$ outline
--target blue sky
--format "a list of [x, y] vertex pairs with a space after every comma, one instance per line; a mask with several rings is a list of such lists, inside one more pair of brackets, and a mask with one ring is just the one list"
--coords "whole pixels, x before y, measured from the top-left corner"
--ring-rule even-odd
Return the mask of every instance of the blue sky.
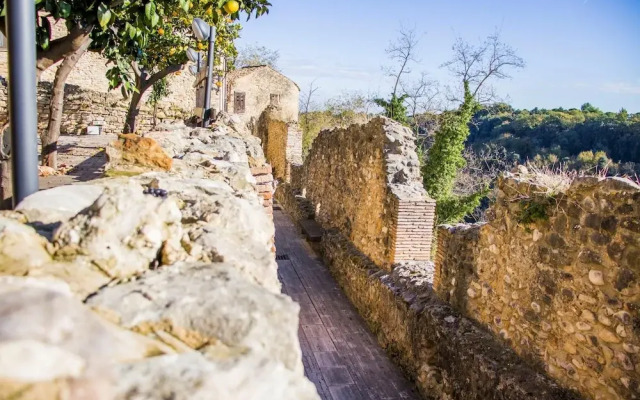
[[269, 15], [245, 23], [238, 45], [258, 44], [280, 51], [280, 69], [305, 89], [313, 79], [319, 87], [318, 100], [323, 100], [347, 91], [389, 94], [391, 83], [380, 67], [389, 63], [384, 50], [402, 26], [415, 28], [421, 39], [417, 53], [420, 63], [411, 67], [414, 73], [425, 72], [442, 83], [451, 83], [451, 76], [440, 65], [451, 57], [451, 46], [457, 36], [475, 44], [499, 28], [503, 41], [515, 48], [528, 66], [523, 70], [513, 71], [512, 78], [495, 84], [498, 94], [518, 108], [578, 107], [586, 101], [606, 111], [617, 111], [623, 106], [631, 112], [640, 112], [640, 0], [409, 0], [402, 2], [391, 0], [271, 0], [273, 5]]

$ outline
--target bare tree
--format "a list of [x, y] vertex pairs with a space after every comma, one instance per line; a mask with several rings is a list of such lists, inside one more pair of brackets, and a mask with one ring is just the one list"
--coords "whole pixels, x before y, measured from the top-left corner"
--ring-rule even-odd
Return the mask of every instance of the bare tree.
[[438, 85], [436, 81], [429, 79], [427, 74], [423, 72], [418, 80], [415, 81], [408, 85], [402, 85], [402, 90], [407, 96], [407, 110], [411, 119], [412, 126], [417, 135], [420, 124], [420, 120], [419, 115], [434, 109], [436, 99], [440, 93]]
[[479, 45], [472, 45], [458, 37], [452, 48], [454, 55], [451, 60], [443, 64], [452, 74], [468, 84], [471, 94], [478, 102], [485, 103], [496, 99], [495, 90], [486, 83], [491, 79], [505, 79], [511, 77], [507, 73], [508, 68], [524, 68], [525, 64], [524, 60], [516, 54], [515, 49], [500, 40], [500, 31], [489, 36]]
[[389, 101], [381, 98], [375, 99], [376, 104], [384, 108], [388, 117], [395, 119], [399, 118], [406, 119], [404, 107], [403, 105], [405, 98], [404, 96], [398, 96], [398, 90], [400, 89], [403, 76], [412, 73], [409, 67], [411, 62], [418, 62], [415, 56], [416, 49], [419, 42], [414, 29], [407, 29], [403, 27], [400, 29], [398, 38], [390, 43], [386, 50], [390, 60], [397, 65], [390, 67], [382, 67], [385, 74], [394, 79], [393, 89], [391, 93], [391, 97]]
[[234, 63], [236, 68], [241, 68], [245, 67], [266, 65], [274, 69], [280, 71], [277, 65], [280, 58], [279, 51], [270, 49], [264, 46], [255, 44], [246, 46], [240, 49]]
[[302, 119], [303, 125], [303, 132], [309, 132], [309, 113], [313, 105], [312, 100], [315, 93], [320, 87], [315, 86], [315, 78], [310, 84], [308, 89], [300, 93], [300, 110], [303, 115]]

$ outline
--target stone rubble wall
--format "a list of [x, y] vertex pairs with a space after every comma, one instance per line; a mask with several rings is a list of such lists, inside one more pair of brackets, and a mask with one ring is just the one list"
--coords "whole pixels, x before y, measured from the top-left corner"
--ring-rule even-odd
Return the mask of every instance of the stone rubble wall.
[[[297, 333], [299, 306], [281, 293], [273, 249], [274, 225], [266, 211], [256, 176], [268, 176], [270, 169], [261, 150], [260, 142], [235, 119], [222, 114], [211, 129], [168, 126], [144, 136], [124, 135], [109, 150], [108, 178], [41, 191], [25, 199], [15, 211], [0, 212], [0, 353], [0, 397], [19, 400], [63, 398], [68, 399], [127, 400], [171, 398], [177, 400], [234, 399], [262, 399], [319, 400], [315, 387], [304, 376]], [[150, 192], [167, 191], [167, 197], [144, 194]], [[145, 158], [137, 150], [146, 148]]]
[[302, 167], [291, 166], [291, 182], [284, 190], [290, 190], [306, 198], [314, 206], [316, 219], [324, 228], [335, 228], [378, 265], [390, 269], [394, 263], [406, 261], [428, 261], [430, 257], [435, 210], [435, 202], [429, 198], [423, 187], [413, 136], [408, 129], [388, 119], [377, 118], [366, 124], [354, 125], [348, 128], [324, 131], [315, 139], [313, 147]]
[[391, 272], [381, 268], [359, 250], [337, 230], [331, 230], [323, 236], [320, 250], [332, 274], [378, 338], [378, 342], [414, 382], [425, 399], [463, 400], [579, 400], [580, 396], [563, 388], [543, 374], [532, 368], [491, 334], [463, 316], [448, 304], [440, 299], [432, 289], [433, 269], [429, 264], [418, 262], [407, 262], [396, 264]]
[[273, 176], [283, 182], [290, 182], [291, 178], [291, 166], [301, 164], [302, 162], [302, 133], [296, 122], [286, 122], [281, 120], [280, 111], [279, 107], [269, 106], [261, 115], [255, 126], [254, 135], [261, 139], [263, 146], [263, 150], [269, 162], [273, 167]]
[[497, 199], [491, 210], [491, 218], [487, 224], [447, 226], [438, 228], [438, 249], [434, 287], [440, 296], [465, 315], [481, 323], [526, 359], [545, 368], [549, 374], [567, 387], [576, 389], [589, 399], [632, 399], [640, 397], [640, 187], [630, 181], [617, 178], [600, 179], [593, 177], [577, 178], [565, 189], [552, 193], [542, 184], [526, 175], [506, 176], [498, 182]]
[[377, 337], [379, 342], [415, 383], [424, 397], [448, 400], [572, 400], [581, 398], [574, 392], [561, 387], [539, 370], [531, 367], [507, 346], [437, 296], [432, 287], [434, 271], [430, 258], [435, 205], [423, 189], [413, 138], [408, 130], [388, 119], [377, 118], [365, 125], [355, 125], [350, 128], [321, 132], [304, 164], [291, 167], [291, 182], [277, 187], [276, 199], [298, 224], [314, 218], [325, 230], [317, 249], [322, 255], [332, 274]]
[[[67, 85], [65, 89], [65, 95], [61, 133], [75, 135], [86, 133], [87, 126], [94, 125], [102, 126], [102, 134], [116, 134], [122, 132], [129, 104], [118, 92], [105, 93], [82, 88], [72, 85]], [[47, 129], [51, 93], [51, 84], [47, 82], [41, 82], [38, 87], [38, 126], [40, 133]], [[171, 103], [161, 102], [158, 108], [157, 120], [158, 124], [174, 121], [183, 121], [190, 118], [191, 112]], [[153, 127], [152, 108], [145, 103], [141, 109], [137, 121], [139, 132], [149, 132]], [[0, 85], [0, 122], [7, 121], [7, 87]]]

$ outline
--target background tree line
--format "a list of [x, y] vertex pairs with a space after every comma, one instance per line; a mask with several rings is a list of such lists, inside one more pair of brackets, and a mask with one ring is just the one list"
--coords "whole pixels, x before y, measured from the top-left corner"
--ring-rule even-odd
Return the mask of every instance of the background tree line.
[[528, 162], [540, 167], [559, 168], [586, 172], [615, 174], [635, 176], [640, 173], [640, 113], [629, 114], [624, 108], [617, 113], [601, 111], [587, 102], [579, 109], [567, 109], [559, 108], [548, 110], [535, 108], [531, 110], [515, 110], [509, 104], [498, 103], [483, 108], [474, 114], [469, 125], [470, 129], [468, 145], [471, 149], [478, 150], [489, 144], [504, 147], [509, 158], [522, 163]]

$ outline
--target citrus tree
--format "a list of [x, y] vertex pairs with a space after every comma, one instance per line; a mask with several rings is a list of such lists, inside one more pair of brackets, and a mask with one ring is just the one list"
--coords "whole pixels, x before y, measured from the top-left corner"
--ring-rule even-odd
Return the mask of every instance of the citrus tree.
[[[106, 43], [104, 54], [114, 66], [107, 73], [111, 89], [120, 87], [123, 94], [131, 99], [123, 132], [136, 132], [136, 121], [144, 93], [158, 81], [174, 73], [180, 73], [188, 59], [186, 53], [187, 47], [196, 47], [201, 50], [207, 48], [206, 43], [198, 43], [193, 37], [191, 26], [194, 18], [199, 18], [216, 27], [216, 62], [222, 57], [234, 58], [237, 52], [233, 41], [239, 36], [240, 26], [237, 22], [242, 12], [258, 17], [268, 12], [269, 3], [265, 0], [234, 1], [202, 0], [194, 3], [188, 0], [180, 0], [170, 4], [164, 4], [151, 1], [145, 5], [144, 21], [127, 21], [123, 18], [117, 18], [121, 21], [112, 29], [104, 30], [98, 39]], [[147, 35], [139, 35], [140, 30], [146, 30], [149, 22], [152, 28]]]
[[[166, 10], [172, 13], [181, 12], [184, 18], [193, 18], [194, 15], [205, 16], [209, 15], [211, 21], [217, 22], [225, 12], [232, 20], [238, 19], [241, 11], [258, 16], [268, 12], [269, 3], [265, 0], [230, 1], [222, 0], [198, 1], [196, 7], [190, 0], [33, 0], [36, 11], [37, 80], [46, 69], [57, 63], [61, 62], [56, 72], [49, 109], [49, 123], [46, 131], [41, 134], [43, 164], [57, 168], [57, 143], [60, 133], [66, 80], [78, 61], [86, 51], [105, 52], [117, 55], [123, 48], [126, 54], [127, 46], [123, 39], [135, 37], [126, 43], [143, 47], [152, 41], [152, 37], [158, 36], [161, 23]], [[115, 70], [110, 72], [110, 80], [127, 75], [126, 79], [120, 79], [126, 93], [135, 92], [136, 85], [128, 76], [130, 65], [124, 62], [121, 57], [112, 57], [116, 66]], [[52, 39], [52, 21], [63, 22], [67, 29], [66, 34], [56, 39]], [[0, 29], [6, 37], [5, 12], [5, 0], [0, 0]]]
[[[41, 134], [43, 164], [57, 168], [57, 141], [59, 137], [63, 111], [64, 91], [66, 80], [78, 61], [87, 50], [102, 52], [107, 42], [95, 41], [96, 34], [118, 25], [122, 20], [143, 21], [146, 28], [140, 30], [140, 38], [147, 38], [153, 27], [153, 21], [145, 20], [145, 7], [149, 0], [33, 0], [36, 13], [36, 79], [38, 80], [43, 72], [55, 64], [61, 62], [56, 72], [49, 107], [49, 120], [47, 130]], [[63, 23], [67, 29], [66, 34], [54, 39], [52, 37], [52, 22]], [[5, 0], [0, 0], [0, 29], [6, 36], [5, 13]], [[179, 0], [155, 0], [164, 5], [171, 5]]]

